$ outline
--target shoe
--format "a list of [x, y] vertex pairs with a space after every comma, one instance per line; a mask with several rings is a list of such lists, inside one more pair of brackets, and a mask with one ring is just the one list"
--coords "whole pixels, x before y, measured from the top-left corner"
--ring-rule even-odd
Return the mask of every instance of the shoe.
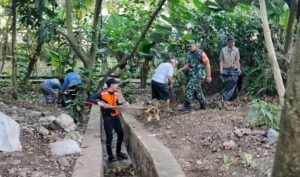
[[200, 107], [201, 110], [205, 110], [206, 108], [206, 103], [202, 101], [199, 101]]
[[114, 155], [110, 155], [108, 158], [109, 163], [110, 162], [114, 162], [118, 160], [117, 159]]
[[121, 152], [117, 154], [117, 159], [120, 160], [128, 159], [128, 156], [124, 153]]
[[183, 107], [179, 109], [179, 111], [185, 113], [193, 111], [192, 110], [191, 103], [189, 102], [185, 102]]

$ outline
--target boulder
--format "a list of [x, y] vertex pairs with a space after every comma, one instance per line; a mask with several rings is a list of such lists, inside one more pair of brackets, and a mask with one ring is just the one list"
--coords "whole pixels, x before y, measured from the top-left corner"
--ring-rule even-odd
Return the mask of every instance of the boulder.
[[73, 154], [77, 154], [81, 155], [81, 149], [76, 141], [68, 139], [64, 139], [66, 140], [61, 140], [54, 143], [51, 143], [50, 146], [52, 154], [52, 155], [59, 156], [69, 155]]
[[52, 122], [56, 120], [56, 117], [54, 116], [49, 116], [47, 117], [41, 117], [38, 121], [40, 125], [47, 127], [51, 124], [52, 124]]
[[19, 139], [20, 133], [20, 126], [18, 123], [8, 116], [0, 112], [0, 151], [11, 152], [17, 151], [21, 151], [22, 149], [22, 147]]
[[83, 137], [83, 135], [78, 131], [73, 131], [75, 132], [71, 132], [66, 135], [64, 139], [71, 139], [77, 141], [78, 143], [82, 143]]
[[42, 116], [42, 113], [38, 111], [33, 111], [27, 110], [25, 113], [25, 117], [30, 118], [38, 119], [39, 118]]
[[279, 134], [279, 132], [271, 128], [270, 130], [269, 128], [267, 135], [269, 145], [270, 144], [275, 144], [273, 143], [277, 142]]
[[75, 131], [76, 127], [76, 126], [72, 117], [66, 114], [63, 114], [59, 116], [54, 122], [56, 123], [67, 132], [71, 132]]
[[49, 134], [49, 130], [42, 126], [40, 126], [37, 131], [38, 131], [38, 133], [45, 136]]

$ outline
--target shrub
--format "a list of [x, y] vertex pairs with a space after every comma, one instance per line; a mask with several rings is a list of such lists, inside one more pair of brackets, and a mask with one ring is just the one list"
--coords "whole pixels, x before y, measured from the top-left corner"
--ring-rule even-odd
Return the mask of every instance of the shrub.
[[253, 99], [249, 104], [250, 110], [246, 118], [246, 121], [257, 126], [266, 126], [269, 128], [279, 128], [280, 116], [279, 118], [280, 112], [280, 108], [276, 105], [259, 100]]

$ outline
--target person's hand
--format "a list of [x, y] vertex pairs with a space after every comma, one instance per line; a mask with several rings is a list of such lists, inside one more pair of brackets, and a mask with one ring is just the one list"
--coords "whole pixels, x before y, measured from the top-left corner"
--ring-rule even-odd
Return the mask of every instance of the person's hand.
[[101, 107], [106, 107], [106, 106], [102, 101], [98, 101], [97, 104], [98, 105]]
[[223, 74], [223, 70], [220, 70], [220, 74]]
[[206, 79], [207, 82], [210, 83], [212, 82], [212, 77], [211, 76], [207, 76]]

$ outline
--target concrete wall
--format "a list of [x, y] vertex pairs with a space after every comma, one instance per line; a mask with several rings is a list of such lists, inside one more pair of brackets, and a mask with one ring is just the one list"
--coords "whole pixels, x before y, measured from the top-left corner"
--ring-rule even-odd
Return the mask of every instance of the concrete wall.
[[86, 128], [84, 137], [81, 146], [83, 154], [83, 155], [79, 157], [76, 161], [75, 168], [74, 166], [72, 177], [102, 177], [104, 176], [103, 165], [103, 157], [101, 139], [100, 133], [101, 131], [100, 127], [101, 127], [100, 109], [99, 106], [98, 106], [93, 105], [91, 110], [90, 117]]
[[125, 143], [127, 147], [128, 152], [135, 164], [138, 176], [143, 177], [186, 177], [170, 150], [160, 143], [155, 137], [145, 130], [145, 128], [131, 115], [125, 112], [122, 112], [122, 119], [125, 137]]

